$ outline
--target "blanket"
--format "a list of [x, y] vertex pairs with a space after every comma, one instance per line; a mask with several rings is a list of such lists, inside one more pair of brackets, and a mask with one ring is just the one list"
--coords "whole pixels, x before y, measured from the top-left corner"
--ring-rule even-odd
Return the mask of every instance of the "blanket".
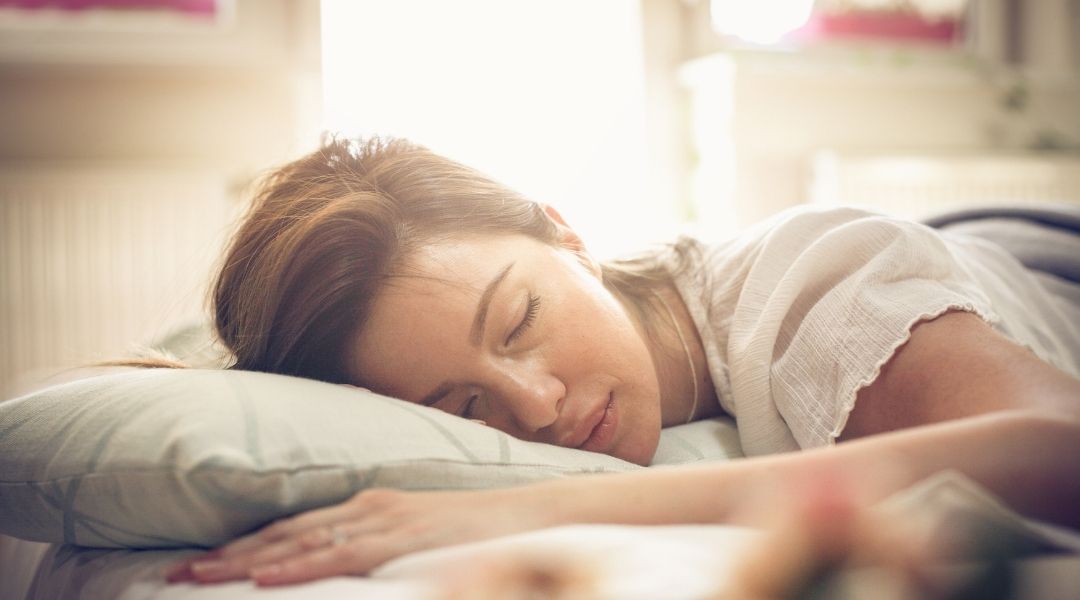
[[925, 219], [924, 223], [937, 229], [981, 237], [997, 244], [1008, 251], [1028, 268], [1036, 272], [1054, 277], [1074, 285], [1080, 285], [1080, 206], [1072, 204], [1040, 204], [1020, 207], [994, 207], [972, 208], [944, 213]]

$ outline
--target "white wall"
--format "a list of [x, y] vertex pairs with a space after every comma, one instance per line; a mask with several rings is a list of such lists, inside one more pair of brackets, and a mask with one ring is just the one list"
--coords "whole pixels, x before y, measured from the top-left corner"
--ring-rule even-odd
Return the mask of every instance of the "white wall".
[[[1027, 35], [1021, 36], [1023, 64], [1004, 64], [1003, 40], [982, 36], [978, 48], [944, 48], [906, 44], [850, 44], [811, 48], [804, 51], [748, 49], [726, 50], [689, 62], [682, 76], [693, 96], [696, 143], [700, 157], [697, 202], [710, 232], [728, 233], [782, 209], [807, 200], [812, 182], [812, 165], [817, 151], [888, 153], [982, 153], [1027, 151], [1041, 135], [1051, 132], [1080, 150], [1080, 64], [1072, 59], [1072, 42], [1080, 36], [1076, 20], [1061, 17], [1069, 0], [1024, 3]], [[1029, 100], [1023, 111], [1006, 111], [1003, 98], [1018, 81], [1023, 83]], [[993, 28], [1007, 25], [986, 15], [985, 11], [1001, 4], [996, 0], [981, 0], [983, 26]]]
[[200, 317], [215, 258], [239, 206], [240, 192], [258, 172], [316, 144], [320, 122], [318, 0], [237, 0], [234, 15], [215, 25], [92, 15], [88, 20], [22, 18], [14, 11], [0, 11], [0, 243], [5, 254], [0, 261], [0, 399], [50, 370], [125, 356], [132, 344], [146, 344], [186, 319]]
[[6, 163], [29, 160], [186, 160], [220, 165], [226, 169], [260, 169], [267, 161], [284, 159], [298, 148], [309, 145], [318, 123], [319, 101], [312, 102], [312, 90], [318, 91], [318, 0], [237, 0], [233, 17], [216, 26], [174, 25], [120, 27], [116, 25], [84, 26], [65, 18], [50, 26], [32, 18], [23, 24], [10, 9], [0, 20], [0, 147], [0, 160]]

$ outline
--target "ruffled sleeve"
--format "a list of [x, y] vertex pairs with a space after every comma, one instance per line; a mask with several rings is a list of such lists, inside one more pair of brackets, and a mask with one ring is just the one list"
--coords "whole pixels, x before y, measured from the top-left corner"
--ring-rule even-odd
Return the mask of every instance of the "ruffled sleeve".
[[968, 311], [993, 324], [997, 319], [987, 298], [960, 259], [936, 231], [920, 225], [850, 208], [825, 211], [803, 210], [781, 220], [762, 235], [756, 246], [732, 314], [726, 356], [731, 389], [730, 408], [737, 420], [744, 451], [750, 455], [831, 445], [842, 432], [859, 390], [873, 382], [897, 349], [907, 341], [915, 324], [953, 310]]

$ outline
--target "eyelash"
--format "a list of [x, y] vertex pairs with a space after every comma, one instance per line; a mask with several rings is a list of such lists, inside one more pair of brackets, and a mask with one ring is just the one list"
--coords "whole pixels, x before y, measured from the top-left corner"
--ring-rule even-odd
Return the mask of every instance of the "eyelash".
[[540, 297], [530, 293], [527, 304], [525, 314], [521, 322], [510, 334], [505, 343], [509, 344], [519, 337], [524, 334], [533, 323], [538, 312], [540, 304]]
[[459, 416], [466, 418], [471, 418], [474, 408], [475, 403], [478, 399], [478, 394], [472, 394], [468, 398], [459, 412]]

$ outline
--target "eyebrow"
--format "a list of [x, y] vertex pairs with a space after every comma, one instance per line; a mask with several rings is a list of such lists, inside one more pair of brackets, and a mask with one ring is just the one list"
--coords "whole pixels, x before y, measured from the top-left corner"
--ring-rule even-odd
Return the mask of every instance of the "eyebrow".
[[440, 386], [420, 400], [419, 403], [424, 406], [432, 406], [449, 394], [453, 387], [450, 383], [444, 381]]
[[470, 335], [470, 340], [473, 346], [479, 347], [483, 337], [486, 320], [491, 301], [500, 283], [504, 280], [511, 270], [515, 263], [511, 262], [502, 269], [489, 283], [486, 287], [479, 300]]
[[[470, 332], [470, 341], [472, 345], [477, 347], [481, 344], [491, 301], [498, 287], [511, 271], [515, 264], [511, 262], [500, 270], [485, 288], [479, 300], [476, 312]], [[449, 394], [453, 389], [453, 385], [448, 382], [443, 382], [433, 391], [422, 398], [418, 403], [425, 406], [432, 406]]]

